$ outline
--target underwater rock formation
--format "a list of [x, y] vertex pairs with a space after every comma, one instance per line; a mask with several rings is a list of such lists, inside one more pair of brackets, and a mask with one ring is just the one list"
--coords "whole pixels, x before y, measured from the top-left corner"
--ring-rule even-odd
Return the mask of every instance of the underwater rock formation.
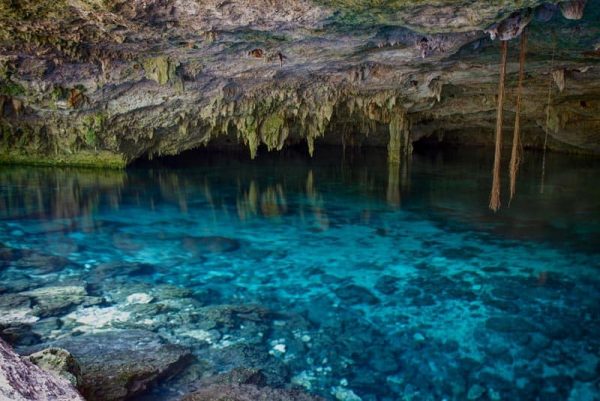
[[[348, 1], [326, 2], [315, 0], [269, 2], [253, 0], [225, 3], [216, 0], [112, 1], [100, 3], [84, 0], [75, 3], [26, 0], [0, 3], [0, 161], [113, 166], [119, 168], [137, 158], [177, 153], [200, 146], [222, 147], [245, 146], [254, 158], [261, 148], [269, 151], [304, 142], [312, 155], [316, 143], [387, 146], [391, 157], [423, 136], [441, 137], [460, 128], [462, 144], [490, 144], [494, 123], [494, 84], [498, 64], [497, 47], [484, 35], [484, 28], [502, 41], [517, 37], [527, 25], [532, 32], [529, 48], [533, 61], [527, 65], [527, 80], [523, 100], [523, 128], [528, 146], [539, 147], [539, 138], [545, 136], [545, 109], [562, 110], [562, 105], [576, 99], [585, 101], [586, 110], [576, 110], [577, 120], [559, 116], [568, 135], [550, 134], [553, 149], [592, 153], [599, 152], [600, 137], [593, 114], [598, 112], [600, 70], [595, 37], [600, 0], [584, 1], [560, 2], [560, 9], [567, 18], [552, 18], [556, 6], [536, 0], [502, 2], [445, 0], [429, 3], [398, 2], [364, 8]], [[564, 69], [586, 71], [576, 75], [566, 90], [553, 98], [554, 105], [541, 105], [538, 100], [544, 96], [552, 50], [548, 38], [552, 30], [559, 37], [557, 54]], [[569, 135], [586, 130], [586, 145]], [[508, 67], [508, 81], [518, 71], [511, 61]], [[513, 93], [508, 92], [507, 107], [514, 105]]]
[[183, 397], [180, 401], [251, 401], [258, 400], [281, 401], [325, 401], [321, 397], [310, 395], [302, 391], [276, 388], [273, 388], [267, 385], [267, 379], [263, 372], [259, 369], [245, 368], [235, 368], [228, 372], [213, 376], [202, 380], [195, 385], [198, 389]]
[[115, 330], [62, 339], [49, 344], [53, 347], [58, 347], [69, 351], [78, 362], [81, 370], [81, 380], [78, 387], [87, 401], [99, 400], [104, 401], [122, 400], [140, 393], [160, 379], [165, 379], [179, 372], [189, 361], [191, 357], [188, 351], [183, 347], [166, 343], [156, 334], [148, 331], [140, 330]]
[[285, 390], [266, 387], [259, 387], [250, 384], [234, 385], [229, 385], [215, 384], [199, 390], [182, 398], [182, 401], [253, 401], [258, 400], [281, 401], [322, 401], [325, 399], [318, 397], [309, 395], [300, 391]]
[[41, 368], [22, 358], [11, 349], [10, 346], [0, 339], [0, 399], [4, 400], [19, 401], [28, 401], [32, 400], [41, 401], [84, 401], [83, 397], [78, 393], [68, 380], [54, 376], [54, 375], [43, 370]]

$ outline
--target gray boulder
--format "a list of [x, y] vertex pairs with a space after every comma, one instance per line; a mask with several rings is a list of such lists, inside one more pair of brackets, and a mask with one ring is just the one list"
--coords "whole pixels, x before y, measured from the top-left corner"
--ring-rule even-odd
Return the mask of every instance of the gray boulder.
[[22, 358], [11, 349], [9, 345], [0, 339], [0, 400], [21, 401], [84, 401], [83, 398], [71, 384], [68, 380], [56, 376], [43, 370], [29, 361]]
[[124, 400], [141, 393], [160, 380], [169, 378], [180, 372], [192, 359], [190, 352], [184, 347], [167, 343], [155, 333], [143, 330], [115, 330], [61, 339], [48, 345], [68, 350], [77, 361], [81, 369], [81, 381], [78, 387], [87, 401], [115, 401]]
[[57, 377], [63, 378], [69, 381], [73, 386], [77, 386], [82, 382], [81, 375], [81, 371], [79, 365], [73, 356], [66, 350], [59, 348], [51, 347], [35, 353], [27, 357], [28, 360], [37, 366]]

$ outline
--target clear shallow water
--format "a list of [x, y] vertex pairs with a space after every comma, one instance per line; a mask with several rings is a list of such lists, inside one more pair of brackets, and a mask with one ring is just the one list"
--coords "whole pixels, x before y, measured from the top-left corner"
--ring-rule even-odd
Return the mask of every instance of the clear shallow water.
[[[141, 163], [124, 172], [3, 167], [0, 176], [0, 242], [6, 248], [38, 251], [37, 263], [26, 263], [5, 255], [0, 273], [0, 291], [6, 294], [59, 285], [85, 285], [88, 298], [33, 321], [33, 342], [113, 328], [144, 328], [158, 332], [170, 341], [191, 346], [198, 357], [210, 361], [202, 369], [215, 373], [235, 366], [262, 367], [274, 386], [290, 382], [331, 399], [362, 400], [600, 400], [600, 190], [598, 161], [550, 154], [542, 191], [539, 154], [527, 154], [512, 205], [495, 215], [487, 210], [491, 160], [476, 154], [490, 152], [472, 149], [418, 154], [397, 169], [388, 169], [384, 154], [373, 150], [352, 156], [322, 149], [313, 161], [288, 152], [285, 158], [267, 155], [251, 163], [245, 156], [195, 153], [183, 159]], [[144, 399], [167, 399], [199, 376], [189, 372], [177, 380], [166, 384]], [[150, 295], [140, 303], [130, 294]]]

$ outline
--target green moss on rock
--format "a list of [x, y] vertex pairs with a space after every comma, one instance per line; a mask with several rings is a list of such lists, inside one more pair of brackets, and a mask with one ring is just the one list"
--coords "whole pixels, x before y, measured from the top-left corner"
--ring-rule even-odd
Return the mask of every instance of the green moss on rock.
[[24, 87], [18, 83], [10, 80], [5, 80], [0, 82], [0, 94], [10, 96], [20, 96], [24, 95], [26, 91]]
[[96, 147], [98, 144], [98, 135], [103, 128], [104, 122], [106, 120], [106, 116], [100, 113], [91, 115], [84, 117], [83, 122], [83, 139], [87, 146], [92, 147]]
[[285, 126], [285, 121], [283, 115], [275, 113], [266, 117], [263, 121], [260, 128], [261, 140], [267, 147], [269, 151], [274, 149], [281, 150], [284, 144], [285, 139], [287, 136], [287, 130]]
[[77, 153], [68, 155], [62, 154], [54, 156], [33, 154], [29, 154], [12, 152], [0, 154], [0, 164], [19, 164], [41, 166], [71, 166], [95, 168], [107, 168], [120, 169], [125, 168], [127, 162], [122, 155], [104, 151], [94, 152], [82, 151]]
[[147, 78], [151, 79], [160, 84], [161, 85], [165, 85], [176, 76], [176, 68], [180, 64], [170, 59], [168, 56], [158, 56], [145, 59], [142, 63]]

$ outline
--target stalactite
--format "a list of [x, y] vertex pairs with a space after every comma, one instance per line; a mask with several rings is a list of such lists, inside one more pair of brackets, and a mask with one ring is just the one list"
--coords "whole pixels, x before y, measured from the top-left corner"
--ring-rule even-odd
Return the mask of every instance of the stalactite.
[[570, 0], [568, 1], [564, 1], [559, 4], [560, 9], [563, 15], [566, 19], [573, 20], [578, 20], [582, 18], [584, 13], [585, 6], [588, 0]]
[[411, 154], [412, 150], [412, 146], [410, 142], [410, 133], [408, 125], [408, 121], [406, 117], [406, 113], [402, 110], [394, 110], [390, 120], [389, 129], [388, 156], [388, 162], [395, 164], [400, 163], [403, 155]]
[[565, 70], [564, 68], [560, 68], [553, 71], [552, 72], [552, 76], [558, 88], [561, 93], [564, 91], [565, 87]]
[[522, 158], [522, 148], [520, 130], [520, 118], [522, 94], [523, 82], [525, 75], [525, 64], [527, 40], [527, 31], [525, 30], [521, 36], [519, 64], [520, 65], [519, 74], [516, 103], [515, 118], [514, 130], [510, 166], [510, 196], [509, 205], [512, 200], [516, 191], [516, 179]]
[[500, 170], [501, 160], [502, 138], [503, 110], [507, 56], [507, 41], [501, 41], [501, 56], [500, 71], [498, 95], [496, 128], [495, 139], [495, 152], [493, 172], [493, 179], [490, 197], [489, 208], [495, 212], [498, 211], [501, 205], [500, 192]]
[[389, 131], [388, 154], [388, 163], [393, 164], [400, 163], [401, 159], [401, 122], [397, 121], [401, 118], [393, 118], [390, 124]]
[[542, 170], [540, 184], [540, 193], [544, 192], [545, 169], [546, 161], [546, 154], [550, 121], [550, 109], [552, 90], [552, 85], [554, 64], [557, 44], [556, 32], [553, 32], [553, 42], [552, 55], [550, 69], [551, 74], [549, 79], [547, 97], [546, 116], [545, 131], [545, 135], [543, 149], [542, 166]]
[[404, 119], [403, 142], [403, 150], [405, 155], [408, 155], [412, 154], [413, 149], [410, 134], [410, 120], [405, 117]]
[[436, 99], [438, 103], [441, 101], [441, 97], [443, 88], [443, 86], [442, 82], [438, 79], [436, 79], [431, 82], [429, 86], [430, 89], [432, 94]]

